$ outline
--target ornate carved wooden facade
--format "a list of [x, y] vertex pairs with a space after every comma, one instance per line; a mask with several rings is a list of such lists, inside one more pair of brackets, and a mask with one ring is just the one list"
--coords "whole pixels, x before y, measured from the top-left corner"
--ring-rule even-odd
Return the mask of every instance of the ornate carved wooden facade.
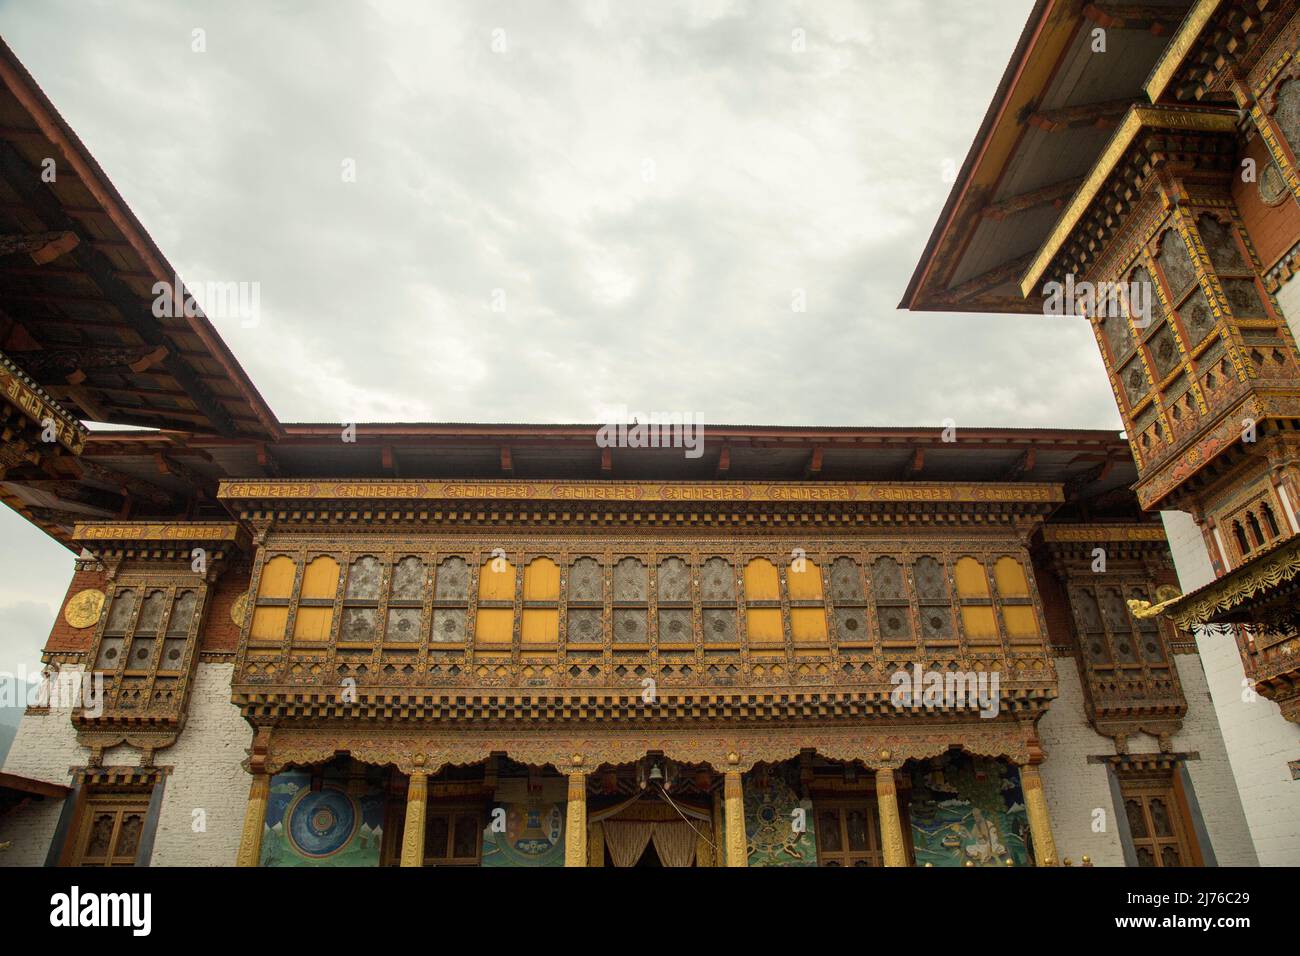
[[[1218, 582], [1201, 594], [1159, 604], [1182, 628], [1217, 623], [1249, 624], [1253, 630], [1238, 641], [1248, 675], [1293, 718], [1300, 669], [1289, 551], [1300, 526], [1300, 352], [1277, 295], [1291, 278], [1300, 241], [1300, 18], [1296, 2], [1195, 0], [1167, 43], [1102, 30], [1128, 54], [1117, 60], [1071, 41], [1091, 26], [1096, 8], [1049, 3], [1040, 8], [1004, 84], [904, 301], [911, 308], [976, 308], [982, 295], [1010, 312], [1044, 310], [1054, 290], [1065, 289], [1067, 311], [1088, 316], [1141, 474], [1135, 489], [1144, 508], [1188, 511], [1200, 526]], [[1080, 115], [1091, 107], [1072, 98], [1095, 96], [1104, 86], [1110, 113], [1095, 128], [1112, 132], [1084, 135], [1062, 168], [1078, 174], [1056, 193], [1060, 215], [1045, 216], [1041, 204], [1002, 196], [1048, 155], [1030, 113], [1007, 108], [1019, 102], [1066, 101]], [[1003, 209], [995, 236], [985, 211]], [[988, 282], [965, 278], [977, 260]]]

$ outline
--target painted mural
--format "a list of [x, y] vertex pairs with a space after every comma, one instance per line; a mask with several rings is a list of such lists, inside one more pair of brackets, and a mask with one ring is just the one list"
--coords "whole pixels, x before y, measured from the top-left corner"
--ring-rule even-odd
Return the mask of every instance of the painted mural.
[[[752, 867], [775, 866], [817, 866], [817, 853], [812, 802], [808, 799], [801, 799], [796, 790], [797, 782], [775, 768], [751, 774], [744, 782], [744, 803], [749, 854], [748, 865]], [[803, 825], [802, 832], [795, 824]]]
[[566, 815], [567, 781], [546, 781], [542, 784], [530, 786], [528, 780], [507, 780], [500, 783], [484, 829], [481, 865], [485, 867], [544, 867], [564, 865], [564, 828]]
[[318, 789], [312, 790], [310, 773], [291, 771], [272, 776], [263, 836], [260, 865], [267, 867], [294, 867], [317, 866], [342, 867], [378, 866], [383, 835], [384, 800], [379, 786], [362, 778], [326, 775]]
[[956, 750], [913, 766], [910, 812], [916, 866], [955, 866], [1005, 866], [1009, 858], [1016, 866], [1029, 865], [1028, 825], [1017, 767], [992, 759], [970, 756]]

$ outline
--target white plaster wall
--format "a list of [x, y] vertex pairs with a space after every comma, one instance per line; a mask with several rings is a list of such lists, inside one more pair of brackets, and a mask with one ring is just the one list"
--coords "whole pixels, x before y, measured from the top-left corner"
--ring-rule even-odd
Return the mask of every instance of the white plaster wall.
[[1294, 336], [1300, 341], [1300, 281], [1288, 281], [1281, 286], [1275, 295], [1276, 301], [1283, 312], [1292, 330]]
[[[70, 785], [69, 767], [84, 765], [87, 751], [77, 746], [71, 722], [71, 701], [64, 706], [51, 706], [46, 712], [25, 712], [3, 766], [4, 772], [62, 785]], [[44, 864], [63, 806], [63, 800], [50, 799], [31, 803], [0, 818], [0, 844], [10, 843], [10, 849], [0, 852], [0, 866], [40, 866]], [[62, 672], [70, 678], [80, 667], [68, 667]]]
[[[1244, 669], [1235, 641], [1228, 637], [1207, 636], [1196, 638], [1204, 680], [1214, 705], [1221, 735], [1260, 865], [1300, 865], [1300, 782], [1291, 778], [1287, 761], [1300, 759], [1300, 727], [1283, 719], [1276, 704], [1247, 692]], [[1213, 573], [1200, 532], [1189, 515], [1182, 512], [1163, 512], [1164, 525], [1184, 593], [1213, 581]], [[1291, 314], [1300, 316], [1300, 302]], [[1194, 786], [1199, 795], [1200, 787], [1193, 774]], [[1299, 290], [1300, 281], [1287, 284]]]
[[[1084, 695], [1080, 673], [1074, 657], [1060, 657], [1055, 660], [1059, 695], [1038, 723], [1038, 733], [1047, 758], [1040, 767], [1058, 858], [1069, 857], [1076, 866], [1086, 854], [1095, 866], [1125, 866], [1123, 851], [1114, 816], [1116, 812], [1104, 763], [1088, 763], [1088, 756], [1115, 754], [1113, 741], [1096, 733], [1088, 722], [1084, 707]], [[1103, 830], [1095, 833], [1093, 829], [1097, 809], [1102, 810]]]
[[[150, 865], [232, 866], [235, 862], [250, 779], [241, 767], [252, 732], [231, 700], [230, 688], [233, 664], [198, 663], [187, 723], [177, 743], [155, 754], [155, 764], [173, 768], [167, 778]], [[69, 767], [86, 765], [90, 752], [76, 743], [70, 708], [51, 708], [47, 714], [25, 714], [3, 770], [46, 781], [65, 784], [70, 783]], [[0, 852], [0, 866], [43, 865], [56, 827], [62, 801], [48, 801], [51, 806], [32, 805], [0, 819], [0, 843], [12, 840], [11, 850]], [[138, 766], [141, 751], [123, 745], [104, 753], [105, 765]], [[203, 811], [203, 829], [195, 830], [196, 809]]]
[[187, 726], [175, 745], [157, 754], [156, 763], [175, 767], [167, 779], [155, 838], [152, 866], [233, 866], [236, 860], [251, 777], [240, 767], [251, 739], [251, 729], [231, 700], [232, 664], [200, 664], [192, 692]]

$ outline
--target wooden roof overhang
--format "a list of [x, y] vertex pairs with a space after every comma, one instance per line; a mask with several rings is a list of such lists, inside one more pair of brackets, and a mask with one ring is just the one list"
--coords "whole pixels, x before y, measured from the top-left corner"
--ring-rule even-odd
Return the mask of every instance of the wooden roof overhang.
[[209, 563], [213, 565], [230, 555], [250, 549], [250, 538], [245, 528], [234, 522], [192, 521], [119, 521], [76, 524], [71, 539], [102, 561], [111, 557], [191, 563], [193, 548], [203, 548]]
[[1018, 288], [1027, 299], [1049, 281], [1063, 282], [1068, 274], [1081, 281], [1111, 246], [1112, 239], [1127, 225], [1135, 209], [1147, 198], [1149, 185], [1159, 170], [1168, 166], [1226, 177], [1235, 161], [1237, 148], [1235, 136], [1240, 115], [1235, 108], [1135, 105], [1131, 107], [1020, 279]]
[[1155, 65], [1145, 85], [1145, 91], [1150, 102], [1175, 101], [1185, 102], [1236, 101], [1230, 81], [1234, 72], [1242, 74], [1248, 73], [1297, 9], [1296, 0], [1197, 0]]
[[1159, 613], [1183, 630], [1196, 631], [1210, 625], [1240, 624], [1253, 626], [1277, 635], [1300, 636], [1300, 536], [1292, 536], [1259, 553], [1219, 578], [1200, 588], [1159, 606]]
[[278, 436], [279, 423], [204, 314], [154, 315], [155, 283], [174, 288], [180, 282], [175, 272], [93, 158], [9, 48], [0, 41], [0, 348], [74, 417], [82, 420], [266, 439]]
[[[1034, 9], [899, 306], [914, 311], [1041, 312], [1041, 298], [1024, 296], [1016, 282], [1057, 221], [1063, 204], [1075, 193], [1130, 104], [1146, 100], [1142, 85], [1190, 6], [1189, 0], [1168, 0], [1140, 5], [1069, 0], [1040, 0]], [[1093, 52], [1093, 29], [1105, 30], [1106, 53]]]
[[71, 787], [10, 773], [0, 772], [0, 816], [18, 809], [32, 801], [49, 799], [62, 800], [71, 792]]
[[396, 525], [453, 525], [471, 528], [696, 527], [737, 532], [817, 527], [832, 531], [931, 526], [943, 530], [1017, 526], [1027, 521], [1041, 522], [1065, 500], [1061, 485], [1037, 483], [912, 482], [722, 482], [439, 480], [284, 480], [222, 481], [217, 496], [241, 522], [274, 522], [277, 528], [299, 531], [380, 528]]

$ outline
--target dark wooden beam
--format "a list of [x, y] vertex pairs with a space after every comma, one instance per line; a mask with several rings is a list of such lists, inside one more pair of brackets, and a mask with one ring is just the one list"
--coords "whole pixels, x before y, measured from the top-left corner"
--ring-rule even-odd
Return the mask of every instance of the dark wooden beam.
[[[151, 302], [134, 291], [118, 276], [110, 261], [92, 243], [83, 242], [69, 254], [81, 267], [128, 324], [151, 347], [170, 345], [165, 332], [153, 314]], [[31, 207], [33, 214], [39, 217], [48, 229], [80, 234], [81, 224], [74, 221], [62, 209], [58, 199], [10, 142], [0, 141], [0, 178]], [[208, 387], [199, 380], [192, 369], [177, 357], [170, 354], [163, 360], [163, 366], [207, 419], [212, 429], [222, 436], [233, 437], [239, 432], [229, 413]]]
[[1003, 480], [1012, 481], [1018, 479], [1028, 472], [1033, 470], [1036, 464], [1036, 448], [1030, 447], [1021, 454], [1012, 465]]
[[512, 475], [514, 471], [511, 450], [509, 446], [503, 445], [500, 449], [500, 467], [502, 472], [508, 475]]
[[1113, 128], [1133, 103], [1133, 99], [1123, 99], [1085, 104], [1058, 109], [1032, 112], [1025, 120], [1029, 126], [1049, 132], [1059, 132], [1070, 128], [1091, 127], [1102, 129]]
[[1184, 8], [1131, 3], [1094, 2], [1085, 5], [1081, 13], [1085, 19], [1107, 29], [1142, 30], [1157, 36], [1170, 35], [1178, 28], [1186, 12]]
[[810, 456], [804, 468], [804, 477], [807, 478], [815, 476], [820, 473], [822, 469], [824, 452], [823, 446], [819, 445], [815, 445], [812, 449]]
[[1076, 177], [990, 203], [980, 211], [981, 218], [1000, 221], [1013, 214], [1048, 205], [1059, 207], [1075, 192], [1082, 181], [1082, 177]]
[[612, 473], [612, 449], [608, 447], [601, 448], [601, 473], [608, 474]]
[[281, 470], [270, 448], [264, 443], [258, 443], [256, 447], [257, 449], [257, 461], [260, 467], [271, 477], [280, 477]]
[[730, 465], [730, 445], [724, 445], [721, 450], [715, 471], [715, 477], [721, 477], [729, 471]]
[[925, 457], [923, 448], [918, 447], [913, 450], [913, 453], [905, 469], [905, 474], [910, 477], [918, 476], [923, 470]]
[[54, 231], [50, 232], [0, 235], [0, 257], [26, 252], [37, 265], [43, 265], [54, 260], [76, 247], [80, 241], [77, 235], [70, 231]]

